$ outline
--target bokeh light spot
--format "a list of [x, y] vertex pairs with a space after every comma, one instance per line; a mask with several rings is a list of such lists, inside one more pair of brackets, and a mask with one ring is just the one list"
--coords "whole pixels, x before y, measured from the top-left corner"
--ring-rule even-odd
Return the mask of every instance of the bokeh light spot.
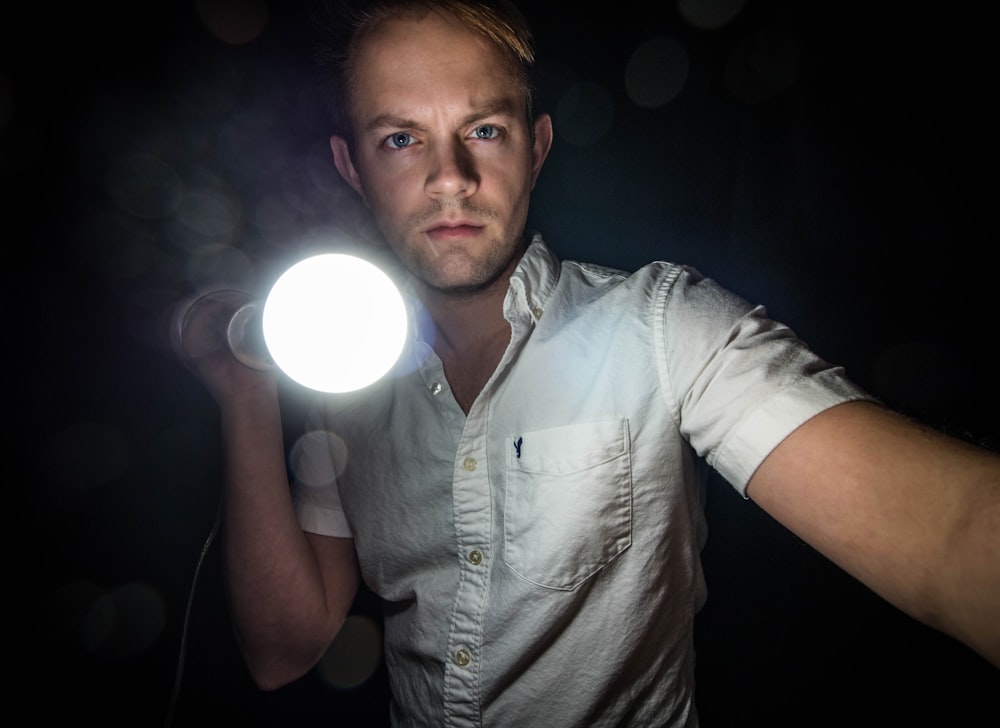
[[760, 30], [737, 46], [726, 68], [726, 83], [733, 95], [747, 103], [755, 103], [769, 99], [791, 87], [798, 77], [800, 53], [799, 44], [795, 35], [785, 27], [769, 26]]
[[185, 195], [177, 216], [183, 224], [197, 232], [215, 239], [228, 239], [233, 235], [241, 216], [240, 204], [235, 197], [218, 188], [192, 190]]
[[99, 658], [112, 662], [123, 662], [142, 655], [153, 645], [162, 633], [165, 623], [166, 608], [161, 595], [146, 583], [133, 582], [122, 585], [111, 590], [108, 595], [113, 605], [113, 622], [112, 629], [98, 649]]
[[674, 39], [659, 37], [643, 42], [632, 54], [625, 70], [625, 85], [629, 98], [637, 105], [644, 108], [658, 108], [664, 106], [674, 99], [682, 90], [687, 80], [690, 62], [686, 50]]
[[717, 30], [732, 22], [740, 12], [745, 4], [746, 0], [678, 0], [678, 9], [681, 16], [692, 26], [704, 30]]
[[208, 30], [216, 37], [225, 43], [233, 45], [241, 45], [249, 42], [260, 36], [267, 24], [268, 18], [268, 8], [265, 0], [196, 0], [195, 4], [198, 15]]
[[175, 212], [181, 202], [183, 189], [180, 177], [170, 165], [155, 156], [147, 154], [129, 154], [116, 158], [109, 168], [107, 182], [110, 195], [120, 209], [138, 218], [148, 220], [158, 220], [166, 218]]
[[66, 584], [50, 592], [41, 602], [34, 619], [35, 642], [39, 653], [51, 659], [90, 657], [112, 662], [126, 661], [146, 652], [160, 636], [165, 624], [165, 605], [161, 595], [147, 585], [139, 582], [128, 583], [107, 591], [91, 581], [81, 580]]
[[614, 102], [609, 92], [600, 84], [593, 82], [577, 82], [566, 89], [558, 101], [556, 109], [556, 129], [563, 139], [577, 146], [589, 146], [600, 140], [612, 128], [614, 113]]
[[112, 630], [113, 616], [113, 604], [103, 589], [91, 581], [81, 580], [65, 584], [53, 590], [43, 598], [34, 616], [33, 624], [36, 649], [39, 654], [48, 658], [74, 658], [90, 654], [105, 640]]
[[233, 282], [253, 280], [255, 267], [249, 256], [240, 249], [225, 244], [208, 244], [193, 252], [185, 262], [188, 281], [196, 288], [207, 287], [220, 281]]
[[379, 627], [370, 619], [362, 615], [351, 615], [346, 620], [337, 636], [317, 666], [318, 674], [331, 686], [342, 689], [348, 689], [358, 687], [372, 677], [380, 663], [382, 656], [382, 637]]
[[[315, 430], [306, 433], [296, 440], [289, 452], [290, 467], [298, 483], [312, 487], [320, 487], [334, 483], [337, 476], [343, 473], [348, 457], [348, 450], [345, 441], [333, 432], [322, 430]], [[310, 457], [310, 453], [322, 453], [320, 458]]]

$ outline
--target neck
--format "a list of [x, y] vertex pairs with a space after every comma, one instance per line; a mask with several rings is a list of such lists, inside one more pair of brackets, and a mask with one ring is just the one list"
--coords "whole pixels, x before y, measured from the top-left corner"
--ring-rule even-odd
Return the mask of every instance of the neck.
[[486, 288], [472, 293], [457, 294], [438, 291], [423, 291], [421, 297], [434, 325], [433, 348], [441, 359], [445, 374], [455, 398], [462, 410], [467, 414], [497, 366], [510, 340], [511, 329], [503, 314], [503, 304], [510, 276], [509, 272]]
[[509, 282], [509, 274], [491, 284], [489, 288], [473, 292], [453, 293], [426, 289], [420, 291], [419, 295], [433, 323], [435, 332], [435, 348], [441, 356], [450, 352], [460, 352], [479, 348], [486, 342], [509, 333], [509, 326], [503, 315], [503, 304]]
[[508, 338], [510, 329], [503, 313], [503, 306], [509, 285], [510, 278], [520, 259], [519, 255], [513, 258], [504, 271], [486, 286], [473, 290], [456, 291], [431, 288], [418, 282], [416, 292], [432, 320], [436, 334], [434, 348], [442, 356], [475, 350], [498, 338]]

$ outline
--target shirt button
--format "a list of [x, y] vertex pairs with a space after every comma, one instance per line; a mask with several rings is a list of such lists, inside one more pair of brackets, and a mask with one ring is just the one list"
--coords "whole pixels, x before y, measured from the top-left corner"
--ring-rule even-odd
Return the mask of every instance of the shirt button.
[[535, 307], [532, 309], [532, 313], [536, 319], [536, 320], [541, 318], [543, 312], [542, 308], [538, 307]]
[[476, 548], [468, 553], [468, 561], [473, 565], [480, 565], [483, 560], [483, 555], [481, 551]]
[[440, 382], [434, 382], [429, 385], [429, 390], [432, 395], [438, 395], [442, 391], [443, 387]]
[[464, 667], [468, 666], [471, 662], [471, 655], [468, 650], [464, 648], [460, 648], [455, 654], [455, 661], [459, 666]]
[[478, 466], [477, 460], [472, 457], [466, 457], [463, 463], [463, 466], [467, 471], [472, 472], [476, 470]]

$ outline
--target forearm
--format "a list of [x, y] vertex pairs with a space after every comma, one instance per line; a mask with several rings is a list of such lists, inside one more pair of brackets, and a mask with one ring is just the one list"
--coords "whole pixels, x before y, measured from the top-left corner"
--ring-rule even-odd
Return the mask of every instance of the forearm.
[[889, 601], [917, 619], [960, 640], [1000, 667], [1000, 462], [1000, 456], [943, 435], [867, 402], [835, 407], [805, 423], [772, 452], [752, 477], [747, 493], [779, 521]]
[[937, 609], [931, 614], [923, 615], [924, 621], [959, 638], [1000, 669], [1000, 458], [984, 454], [982, 468], [967, 496], [967, 506], [963, 514], [955, 520], [951, 537], [944, 548], [934, 581]]
[[913, 421], [883, 410], [868, 425], [874, 429], [863, 436], [869, 445], [844, 451], [846, 456], [854, 458], [855, 487], [860, 495], [853, 505], [869, 516], [859, 521], [864, 530], [856, 535], [849, 553], [841, 553], [842, 563], [878, 592], [916, 619], [956, 638], [1000, 668], [1000, 459], [999, 455], [942, 434]]
[[[302, 675], [315, 664], [341, 624], [347, 608], [328, 603], [322, 570], [308, 540], [296, 521], [290, 498], [276, 385], [269, 383], [252, 394], [222, 407], [222, 430], [225, 459], [223, 518], [223, 542], [227, 583], [237, 638], [251, 672], [261, 688], [275, 688]], [[355, 585], [346, 585], [352, 595]], [[344, 613], [332, 612], [330, 606]]]
[[285, 459], [283, 432], [276, 375], [241, 365], [225, 345], [227, 328], [236, 308], [244, 303], [247, 295], [232, 291], [223, 291], [201, 297], [184, 308], [175, 348], [187, 367], [200, 379], [220, 407], [224, 460], [222, 539], [228, 593], [238, 642], [255, 681], [263, 688], [275, 688], [302, 675], [316, 663], [340, 627], [352, 603], [359, 579], [352, 541], [304, 534], [292, 509]]

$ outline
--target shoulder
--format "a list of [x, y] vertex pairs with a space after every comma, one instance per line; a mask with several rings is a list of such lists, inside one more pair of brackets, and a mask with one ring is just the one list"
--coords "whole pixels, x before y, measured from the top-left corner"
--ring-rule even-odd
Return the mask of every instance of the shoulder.
[[596, 263], [578, 260], [562, 260], [558, 285], [565, 291], [578, 294], [586, 292], [592, 295], [616, 292], [621, 295], [637, 294], [650, 299], [667, 296], [676, 285], [687, 286], [706, 279], [695, 268], [667, 261], [652, 261], [635, 270], [629, 271]]

